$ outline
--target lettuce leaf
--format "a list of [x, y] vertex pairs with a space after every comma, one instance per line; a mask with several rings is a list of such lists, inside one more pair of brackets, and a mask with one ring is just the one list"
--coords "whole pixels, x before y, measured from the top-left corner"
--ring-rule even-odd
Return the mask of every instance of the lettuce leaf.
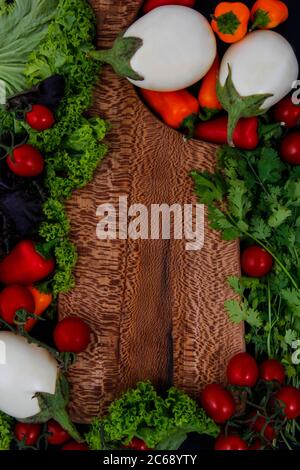
[[22, 91], [26, 88], [26, 78], [24, 74], [25, 67], [27, 66], [29, 56], [33, 50], [37, 48], [46, 36], [49, 24], [55, 16], [59, 0], [16, 0], [11, 4], [6, 5], [2, 0], [0, 7], [0, 78], [4, 83], [7, 97]]
[[188, 433], [193, 432], [210, 435], [214, 437], [218, 434], [219, 428], [191, 398], [183, 392], [175, 388], [170, 388], [165, 398], [159, 395], [151, 383], [147, 381], [138, 383], [136, 388], [128, 391], [119, 399], [112, 403], [109, 409], [109, 414], [105, 418], [96, 420], [92, 425], [86, 437], [87, 442], [92, 450], [98, 450], [122, 447], [128, 445], [133, 438], [137, 437], [143, 440], [149, 448], [161, 450], [177, 450], [186, 439]]

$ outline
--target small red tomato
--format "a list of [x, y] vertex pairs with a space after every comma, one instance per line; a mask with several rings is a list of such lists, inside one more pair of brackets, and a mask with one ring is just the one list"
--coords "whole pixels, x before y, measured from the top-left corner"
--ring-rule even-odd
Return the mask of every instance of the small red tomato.
[[280, 407], [282, 407], [283, 412], [287, 419], [291, 420], [296, 419], [300, 416], [300, 390], [294, 387], [290, 386], [285, 386], [278, 391], [276, 395], [277, 402], [278, 402]]
[[231, 358], [228, 364], [227, 369], [227, 376], [229, 384], [242, 387], [253, 387], [257, 381], [259, 373], [257, 364], [255, 360], [252, 356], [247, 353], [240, 353]]
[[168, 5], [178, 5], [190, 7], [194, 7], [196, 2], [196, 0], [146, 0], [144, 3], [143, 7], [143, 11], [145, 14], [149, 12], [158, 7]]
[[267, 251], [260, 247], [255, 245], [247, 248], [243, 251], [241, 259], [241, 264], [243, 272], [247, 275], [251, 277], [256, 277], [258, 278], [266, 276], [272, 269], [273, 265], [273, 259], [271, 255]]
[[35, 303], [34, 299], [32, 295], [27, 288], [22, 286], [16, 285], [12, 285], [7, 287], [1, 292], [0, 297], [0, 315], [8, 324], [13, 325], [14, 323], [17, 311], [21, 310], [25, 310], [29, 313], [33, 313], [35, 309]]
[[16, 439], [20, 442], [24, 441], [25, 445], [28, 446], [34, 446], [37, 442], [41, 432], [41, 426], [40, 424], [36, 424], [34, 423], [30, 424], [18, 422], [15, 427], [14, 432]]
[[251, 416], [253, 420], [250, 425], [250, 428], [257, 433], [261, 434], [263, 431], [263, 435], [265, 439], [269, 441], [273, 441], [276, 437], [277, 433], [273, 426], [270, 422], [267, 424], [267, 419], [263, 416], [260, 415], [255, 412], [253, 412]]
[[132, 450], [136, 450], [145, 451], [151, 450], [146, 444], [144, 441], [135, 437], [135, 438], [131, 439], [133, 440], [125, 447]]
[[71, 316], [66, 318], [58, 323], [54, 331], [54, 340], [57, 347], [60, 352], [65, 352], [80, 353], [84, 351], [87, 347], [90, 341], [91, 330], [87, 324], [82, 320], [80, 318]]
[[228, 391], [219, 384], [211, 384], [206, 386], [201, 395], [201, 402], [203, 407], [206, 412], [215, 422], [219, 424], [224, 423], [230, 419], [233, 415], [235, 411], [235, 403], [233, 398], [229, 391]]
[[215, 443], [214, 449], [218, 451], [235, 451], [248, 450], [248, 448], [247, 444], [243, 439], [238, 436], [232, 435], [228, 436], [224, 436], [223, 435], [219, 436]]
[[276, 105], [273, 109], [273, 117], [276, 122], [282, 123], [288, 128], [292, 128], [298, 126], [300, 123], [300, 106], [293, 104], [291, 96], [287, 96], [278, 103]]
[[26, 177], [34, 177], [38, 176], [43, 172], [45, 164], [43, 157], [39, 151], [34, 147], [28, 144], [23, 144], [18, 146], [13, 149], [12, 154], [8, 156], [6, 160], [7, 164], [13, 173], [19, 176]]
[[26, 121], [32, 129], [37, 130], [35, 131], [41, 132], [51, 128], [55, 124], [55, 120], [54, 115], [50, 109], [45, 106], [37, 104], [33, 104], [31, 111], [26, 113]]
[[280, 148], [280, 155], [283, 160], [288, 163], [292, 165], [300, 165], [300, 130], [295, 132], [291, 133], [284, 137], [281, 143]]
[[55, 446], [57, 445], [61, 445], [65, 443], [70, 440], [70, 435], [64, 430], [60, 424], [53, 420], [50, 420], [47, 424], [47, 433], [49, 433], [49, 435], [47, 438], [48, 443]]
[[70, 442], [64, 445], [61, 449], [61, 450], [68, 451], [89, 451], [89, 447], [84, 443], [79, 443], [75, 441], [70, 441]]
[[281, 383], [282, 385], [285, 381], [285, 372], [284, 368], [280, 362], [274, 359], [266, 359], [260, 366], [259, 370], [260, 374], [259, 374], [261, 379], [267, 382], [272, 382], [272, 381]]

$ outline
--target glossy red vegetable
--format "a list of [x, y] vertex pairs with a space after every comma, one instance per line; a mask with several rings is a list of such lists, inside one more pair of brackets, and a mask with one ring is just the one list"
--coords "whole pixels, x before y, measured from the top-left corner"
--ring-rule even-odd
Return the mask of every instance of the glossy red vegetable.
[[26, 113], [26, 121], [32, 129], [37, 130], [35, 131], [41, 132], [51, 128], [55, 124], [55, 120], [54, 115], [50, 109], [43, 105], [37, 104], [33, 104], [31, 111]]
[[267, 382], [273, 382], [271, 381], [277, 382], [281, 384], [284, 384], [285, 380], [285, 370], [282, 364], [278, 361], [274, 359], [266, 359], [260, 366], [259, 371], [259, 375], [261, 379]]
[[298, 126], [300, 123], [300, 105], [293, 104], [291, 95], [284, 98], [278, 103], [277, 103], [273, 109], [273, 117], [276, 122], [282, 123], [288, 128], [292, 128]]
[[217, 438], [214, 448], [214, 449], [218, 451], [235, 451], [248, 450], [248, 448], [247, 444], [243, 439], [238, 436], [233, 435], [225, 436], [222, 435]]
[[300, 390], [294, 387], [290, 386], [286, 386], [277, 391], [276, 398], [279, 405], [283, 410], [283, 412], [287, 419], [291, 420], [296, 419], [300, 417]]
[[143, 440], [140, 439], [135, 437], [135, 438], [131, 439], [133, 440], [125, 447], [132, 450], [146, 451], [151, 450], [146, 444]]
[[292, 165], [300, 165], [300, 131], [296, 131], [291, 133], [284, 137], [281, 143], [280, 148], [280, 155], [283, 160], [288, 163]]
[[276, 437], [277, 433], [272, 423], [267, 421], [266, 417], [257, 414], [257, 412], [253, 412], [251, 416], [253, 420], [250, 425], [250, 428], [255, 432], [259, 434], [263, 434], [264, 438], [269, 441], [273, 441]]
[[90, 341], [91, 331], [88, 325], [84, 321], [77, 317], [68, 317], [58, 323], [54, 331], [54, 339], [57, 349], [61, 352], [65, 352], [80, 353], [84, 351], [87, 347]]
[[259, 438], [255, 438], [252, 443], [249, 447], [249, 450], [263, 450], [263, 446], [262, 442]]
[[79, 443], [75, 441], [71, 441], [63, 446], [61, 449], [61, 450], [66, 451], [89, 451], [89, 447], [84, 443]]
[[7, 287], [1, 292], [0, 297], [0, 315], [8, 324], [13, 325], [16, 317], [16, 313], [21, 310], [25, 310], [29, 313], [34, 313], [35, 308], [35, 304], [33, 296], [27, 288], [23, 286], [17, 285], [12, 285]]
[[157, 113], [167, 125], [175, 129], [186, 128], [190, 129], [191, 133], [194, 131], [194, 122], [199, 112], [199, 104], [197, 99], [187, 90], [182, 90], [171, 92], [160, 92], [140, 89], [140, 91], [144, 99], [151, 109]]
[[47, 433], [49, 434], [47, 438], [48, 443], [55, 446], [57, 445], [61, 445], [65, 443], [70, 440], [70, 436], [56, 421], [52, 420], [50, 420], [47, 424]]
[[[227, 130], [228, 120], [227, 116], [222, 116], [206, 122], [202, 122], [196, 125], [194, 134], [195, 138], [217, 144], [227, 144]], [[235, 146], [241, 149], [252, 150], [258, 146], [259, 142], [258, 123], [259, 125], [258, 118], [254, 117], [250, 118], [244, 118], [240, 119], [234, 132], [233, 139]]]
[[36, 423], [32, 423], [30, 424], [18, 422], [15, 427], [14, 432], [16, 439], [20, 442], [24, 441], [25, 439], [24, 444], [27, 446], [34, 446], [37, 442], [41, 433], [41, 425]]
[[34, 147], [28, 144], [22, 144], [22, 145], [15, 147], [10, 155], [9, 154], [6, 160], [7, 164], [13, 173], [19, 176], [26, 177], [35, 177], [39, 175], [43, 172], [45, 164], [42, 156], [40, 152]]
[[228, 364], [227, 369], [227, 376], [229, 384], [238, 386], [243, 387], [253, 387], [257, 381], [259, 373], [257, 364], [255, 360], [252, 356], [247, 353], [240, 353], [231, 358]]
[[273, 265], [273, 259], [271, 255], [267, 251], [260, 247], [255, 245], [247, 248], [243, 251], [241, 258], [241, 264], [243, 272], [247, 275], [251, 277], [256, 277], [258, 278], [263, 277], [269, 273], [272, 269]]
[[189, 7], [194, 7], [196, 3], [196, 0], [147, 0], [144, 2], [143, 11], [145, 13], [147, 13], [156, 8], [161, 6], [170, 5], [179, 5]]
[[219, 424], [224, 423], [230, 419], [233, 415], [235, 411], [235, 403], [233, 398], [229, 391], [228, 391], [218, 384], [211, 384], [206, 386], [201, 395], [201, 403], [203, 407], [206, 412], [215, 422]]
[[17, 244], [10, 254], [3, 259], [0, 263], [0, 282], [7, 285], [16, 284], [26, 285], [34, 283], [47, 277], [54, 271], [55, 265], [54, 258], [47, 259], [49, 245], [39, 245], [30, 240], [24, 240]]

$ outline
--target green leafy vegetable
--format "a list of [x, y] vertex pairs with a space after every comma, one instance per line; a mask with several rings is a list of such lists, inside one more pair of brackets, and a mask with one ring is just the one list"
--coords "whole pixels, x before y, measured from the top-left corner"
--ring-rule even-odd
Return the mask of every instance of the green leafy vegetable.
[[159, 396], [150, 382], [138, 383], [136, 388], [127, 392], [110, 406], [109, 415], [102, 419], [95, 420], [85, 438], [91, 449], [96, 450], [118, 448], [123, 445], [128, 445], [133, 438], [137, 437], [143, 440], [149, 448], [163, 450], [176, 450], [186, 439], [188, 433], [193, 432], [214, 436], [218, 435], [218, 427], [192, 399], [178, 389], [170, 388], [165, 398]]
[[25, 68], [28, 62], [29, 54], [36, 49], [46, 36], [49, 24], [53, 18], [56, 12], [59, 0], [15, 0], [11, 5], [4, 2], [0, 5], [0, 78], [5, 84], [7, 96], [23, 91], [26, 87], [26, 79], [24, 73]]
[[[240, 297], [240, 301], [228, 300], [225, 306], [232, 321], [236, 323], [243, 321], [247, 322], [246, 340], [255, 347], [257, 355], [276, 357], [285, 364], [287, 372], [295, 385], [300, 385], [300, 366], [292, 363], [292, 340], [300, 338], [300, 262], [300, 233], [299, 229], [300, 211], [300, 171], [298, 167], [292, 167], [283, 162], [275, 149], [282, 133], [270, 125], [261, 125], [261, 146], [253, 151], [243, 151], [225, 146], [218, 151], [218, 167], [215, 174], [193, 172], [196, 193], [200, 201], [208, 206], [210, 224], [212, 228], [220, 231], [225, 240], [232, 240], [239, 237], [245, 245], [258, 244], [268, 251], [274, 258], [275, 264], [271, 274], [261, 279], [230, 277], [229, 282], [232, 288]], [[220, 199], [220, 187], [224, 188]]]
[[1, 412], [0, 413], [0, 451], [6, 451], [10, 449], [11, 442], [13, 437], [12, 428], [13, 423], [13, 419], [10, 417]]

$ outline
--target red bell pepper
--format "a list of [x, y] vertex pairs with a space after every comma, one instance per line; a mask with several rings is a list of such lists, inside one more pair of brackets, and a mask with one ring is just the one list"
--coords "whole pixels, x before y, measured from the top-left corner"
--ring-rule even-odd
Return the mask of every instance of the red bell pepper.
[[0, 266], [0, 282], [7, 285], [15, 284], [26, 285], [34, 283], [44, 279], [50, 275], [55, 270], [55, 262], [53, 258], [49, 256], [50, 244], [41, 245], [35, 244], [33, 241], [25, 240], [18, 243], [8, 256], [1, 261]]
[[26, 287], [18, 285], [12, 285], [7, 287], [1, 292], [0, 297], [0, 315], [8, 324], [13, 325], [16, 319], [16, 315], [18, 311], [25, 310], [29, 313], [34, 313], [35, 305], [34, 299], [32, 295]]
[[196, 0], [147, 0], [144, 2], [143, 11], [145, 13], [147, 13], [156, 8], [161, 6], [170, 5], [179, 5], [189, 7], [194, 7], [196, 3]]
[[[259, 142], [259, 122], [257, 117], [253, 117], [249, 118], [244, 118], [240, 119], [234, 131], [233, 140], [235, 146], [241, 149], [252, 150], [258, 146]], [[194, 134], [195, 138], [217, 144], [227, 144], [227, 134], [228, 116], [223, 116], [206, 122], [202, 122], [196, 125]]]
[[194, 123], [199, 111], [199, 104], [197, 99], [187, 90], [182, 90], [171, 92], [162, 92], [147, 90], [143, 89], [141, 93], [144, 99], [151, 109], [157, 113], [167, 125], [175, 129], [187, 129], [192, 132], [194, 129]]

